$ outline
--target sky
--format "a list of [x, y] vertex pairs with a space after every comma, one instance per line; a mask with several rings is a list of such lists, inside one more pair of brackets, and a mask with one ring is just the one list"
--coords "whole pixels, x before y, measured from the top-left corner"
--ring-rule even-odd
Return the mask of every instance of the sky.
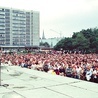
[[44, 30], [44, 33], [46, 38], [61, 37], [71, 37], [73, 34], [73, 32], [78, 32], [82, 30], [83, 29], [93, 28], [98, 27], [98, 0], [0, 0], [0, 7], [5, 7], [19, 9], [39, 11], [40, 15], [40, 36], [41, 38]]

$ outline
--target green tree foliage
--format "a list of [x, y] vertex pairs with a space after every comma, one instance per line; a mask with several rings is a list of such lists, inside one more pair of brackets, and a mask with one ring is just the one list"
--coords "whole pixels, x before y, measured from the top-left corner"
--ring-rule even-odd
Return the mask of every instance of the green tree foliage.
[[40, 46], [50, 47], [50, 45], [46, 42], [42, 43], [44, 42], [40, 42]]
[[89, 49], [89, 43], [88, 39], [86, 39], [82, 33], [78, 33], [77, 36], [73, 41], [73, 45], [74, 49], [81, 50], [85, 50]]
[[61, 49], [66, 50], [72, 50], [73, 48], [72, 41], [74, 40], [71, 38], [67, 38], [63, 39], [57, 43], [55, 47], [54, 48], [54, 49], [59, 50]]
[[62, 48], [64, 50], [74, 51], [75, 50], [82, 51], [86, 51], [86, 53], [95, 52], [93, 53], [98, 53], [98, 29], [97, 28], [93, 28], [93, 30], [91, 27], [90, 29], [84, 30], [84, 29], [79, 32], [74, 32], [71, 38], [65, 38], [58, 42], [54, 48], [54, 49], [59, 50]]

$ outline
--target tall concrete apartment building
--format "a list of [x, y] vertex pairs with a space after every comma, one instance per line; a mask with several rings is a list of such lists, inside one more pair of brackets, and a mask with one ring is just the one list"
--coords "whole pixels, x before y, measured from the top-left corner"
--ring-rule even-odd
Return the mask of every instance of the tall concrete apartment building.
[[32, 11], [30, 11], [22, 10], [10, 8], [0, 8], [0, 45], [5, 46], [39, 46], [39, 31], [40, 27], [39, 22], [40, 21], [39, 18], [39, 12], [35, 11], [30, 10]]

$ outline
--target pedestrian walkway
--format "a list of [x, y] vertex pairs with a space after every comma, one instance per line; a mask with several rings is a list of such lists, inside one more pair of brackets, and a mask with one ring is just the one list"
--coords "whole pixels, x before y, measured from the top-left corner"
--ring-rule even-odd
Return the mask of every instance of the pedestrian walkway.
[[18, 66], [12, 66], [4, 65], [2, 66], [1, 67], [1, 85], [3, 86], [0, 86], [0, 98], [15, 98], [12, 96], [18, 96], [18, 98], [50, 98], [98, 98], [98, 84], [90, 82], [88, 82], [76, 79], [66, 77], [55, 75], [54, 75], [47, 73], [30, 69], [24, 68], [22, 68]]

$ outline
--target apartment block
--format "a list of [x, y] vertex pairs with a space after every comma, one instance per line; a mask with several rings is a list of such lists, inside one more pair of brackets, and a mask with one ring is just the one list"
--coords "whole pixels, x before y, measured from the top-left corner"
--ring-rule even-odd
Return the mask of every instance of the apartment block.
[[40, 21], [39, 23], [40, 19], [39, 13], [38, 11], [34, 11], [30, 10], [30, 11], [23, 10], [10, 8], [0, 8], [0, 45], [5, 46], [39, 46], [39, 37], [40, 25]]

